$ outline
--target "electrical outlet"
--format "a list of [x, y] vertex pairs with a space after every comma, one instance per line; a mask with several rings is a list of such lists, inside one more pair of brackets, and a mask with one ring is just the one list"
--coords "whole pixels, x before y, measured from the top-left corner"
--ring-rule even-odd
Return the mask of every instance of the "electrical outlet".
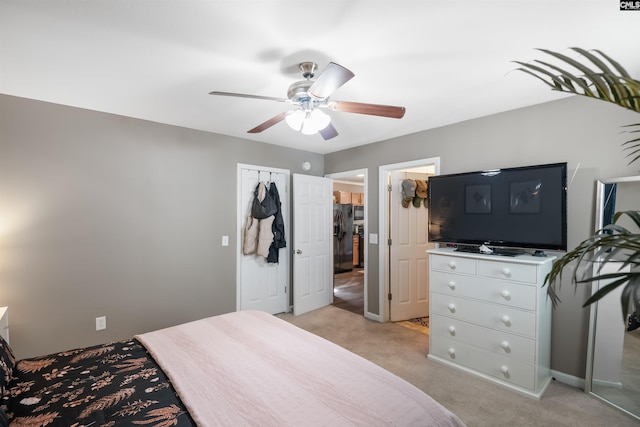
[[101, 316], [103, 317], [97, 317], [96, 320], [96, 331], [102, 330], [106, 329], [106, 316]]

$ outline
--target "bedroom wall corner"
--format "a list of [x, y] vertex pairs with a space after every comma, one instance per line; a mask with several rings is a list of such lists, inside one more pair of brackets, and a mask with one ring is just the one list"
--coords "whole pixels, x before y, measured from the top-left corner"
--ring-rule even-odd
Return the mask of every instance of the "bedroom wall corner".
[[[323, 155], [135, 119], [9, 96], [0, 94], [0, 305], [10, 306], [12, 346], [19, 358], [43, 355], [66, 349], [123, 339], [152, 330], [236, 310], [236, 163], [261, 164], [302, 173], [302, 162], [311, 161], [313, 174], [322, 175], [324, 167]], [[107, 317], [107, 330], [95, 331], [95, 317]], [[221, 246], [222, 235], [233, 236], [228, 247]]]
[[[440, 156], [441, 174], [498, 168], [568, 161], [570, 186], [568, 194], [568, 231], [569, 247], [573, 247], [593, 232], [595, 179], [622, 176], [637, 175], [637, 165], [628, 165], [621, 144], [629, 138], [621, 131], [621, 127], [637, 121], [636, 113], [612, 105], [576, 96], [479, 118], [364, 146], [327, 154], [325, 158], [326, 173], [362, 168], [376, 169], [381, 165]], [[551, 369], [583, 379], [585, 373], [588, 320], [588, 310], [581, 307], [588, 293], [585, 287], [574, 288], [571, 284], [563, 284], [560, 290], [561, 303], [553, 312]], [[378, 275], [379, 265], [376, 248], [371, 248], [367, 261], [371, 275], [368, 280], [369, 308], [379, 302], [376, 296], [383, 281]], [[378, 209], [379, 199], [377, 192], [370, 190], [368, 209], [369, 232], [376, 233], [379, 227]], [[378, 189], [378, 174], [369, 174], [369, 189]]]

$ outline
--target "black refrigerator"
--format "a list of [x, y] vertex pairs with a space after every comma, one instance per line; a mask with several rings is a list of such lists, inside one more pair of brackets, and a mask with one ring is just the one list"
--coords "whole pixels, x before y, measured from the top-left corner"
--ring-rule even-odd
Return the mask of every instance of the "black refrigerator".
[[353, 204], [333, 204], [333, 240], [334, 262], [334, 274], [339, 273], [348, 272], [353, 270], [353, 211]]

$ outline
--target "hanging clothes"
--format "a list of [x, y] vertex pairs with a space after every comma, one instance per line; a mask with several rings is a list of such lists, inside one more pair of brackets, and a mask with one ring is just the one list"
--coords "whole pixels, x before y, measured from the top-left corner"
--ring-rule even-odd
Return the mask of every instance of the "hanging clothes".
[[267, 262], [272, 263], [279, 263], [279, 249], [286, 247], [285, 230], [284, 220], [283, 219], [281, 209], [281, 203], [278, 190], [275, 183], [271, 181], [269, 189], [268, 197], [273, 199], [277, 209], [274, 215], [274, 220], [272, 224], [273, 240], [268, 252]]
[[275, 215], [279, 208], [276, 203], [276, 201], [273, 197], [270, 191], [267, 190], [265, 181], [260, 181], [254, 191], [254, 199], [252, 204], [251, 215], [257, 219], [264, 219], [270, 216]]
[[281, 209], [281, 203], [276, 184], [273, 182], [266, 183], [261, 180], [255, 187], [253, 200], [251, 204], [251, 211], [247, 218], [244, 230], [243, 249], [243, 254], [248, 255], [255, 253], [266, 258], [269, 263], [279, 263], [279, 249], [286, 247], [285, 230]]
[[243, 249], [243, 254], [248, 255], [255, 254], [257, 250], [257, 246], [259, 231], [259, 220], [254, 218], [251, 214], [249, 214], [246, 221], [244, 230]]
[[267, 222], [269, 223], [261, 224], [264, 219], [272, 216], [275, 209], [275, 204], [273, 200], [269, 199], [266, 184], [260, 181], [254, 190], [254, 195], [249, 214], [247, 218], [244, 230], [243, 249], [243, 254], [248, 255], [258, 253], [266, 258], [268, 255], [269, 248], [273, 240], [273, 234], [271, 230], [271, 224], [273, 220]]
[[259, 220], [259, 230], [256, 253], [266, 259], [270, 254], [270, 249], [273, 243], [274, 235], [272, 229], [272, 225], [274, 221], [274, 215]]

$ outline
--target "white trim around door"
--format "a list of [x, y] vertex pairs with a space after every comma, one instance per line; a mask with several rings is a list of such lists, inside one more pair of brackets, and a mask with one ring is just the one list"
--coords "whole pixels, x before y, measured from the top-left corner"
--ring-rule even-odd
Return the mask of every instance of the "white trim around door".
[[379, 178], [378, 182], [379, 200], [379, 245], [378, 249], [379, 263], [379, 309], [380, 317], [379, 321], [384, 322], [389, 321], [389, 306], [388, 295], [390, 291], [389, 282], [389, 259], [388, 252], [389, 224], [390, 218], [389, 209], [390, 205], [389, 184], [389, 177], [391, 172], [396, 171], [410, 171], [429, 166], [433, 167], [433, 171], [436, 176], [440, 174], [440, 157], [429, 158], [379, 166]]
[[368, 171], [368, 168], [359, 169], [327, 174], [324, 177], [339, 181], [342, 178], [352, 177], [357, 175], [364, 174], [363, 180], [364, 184], [363, 190], [364, 196], [364, 246], [364, 316], [373, 320], [379, 321], [379, 317], [377, 314], [369, 312], [368, 301], [368, 268], [369, 264], [368, 259], [368, 232], [369, 228], [368, 211], [369, 206], [368, 195]]

